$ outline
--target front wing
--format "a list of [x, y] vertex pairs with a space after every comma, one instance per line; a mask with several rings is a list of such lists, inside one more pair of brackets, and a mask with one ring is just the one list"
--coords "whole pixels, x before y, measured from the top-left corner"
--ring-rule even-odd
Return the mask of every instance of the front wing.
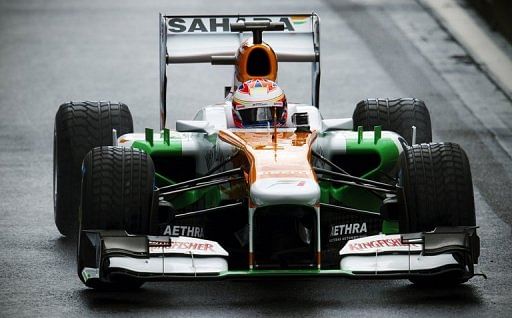
[[83, 231], [80, 248], [82, 253], [87, 256], [83, 264], [79, 264], [79, 274], [83, 280], [118, 281], [128, 277], [144, 281], [161, 280], [200, 280], [234, 278], [320, 276], [329, 277], [335, 276], [353, 278], [411, 278], [421, 276], [458, 275], [455, 277], [468, 278], [474, 276], [474, 264], [478, 262], [480, 244], [475, 227], [442, 227], [430, 232], [403, 234], [370, 236], [349, 241], [340, 251], [340, 269], [328, 270], [315, 268], [303, 269], [277, 269], [269, 270], [257, 269], [234, 271], [228, 269], [229, 254], [218, 242], [188, 237], [149, 236], [132, 235], [117, 231]]

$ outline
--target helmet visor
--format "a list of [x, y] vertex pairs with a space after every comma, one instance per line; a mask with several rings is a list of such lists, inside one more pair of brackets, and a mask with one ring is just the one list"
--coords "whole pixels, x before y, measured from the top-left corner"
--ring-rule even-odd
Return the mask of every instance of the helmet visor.
[[277, 124], [279, 125], [284, 124], [280, 121], [282, 121], [282, 116], [284, 109], [283, 107], [259, 107], [255, 108], [243, 109], [238, 110], [244, 127], [267, 127], [268, 125], [273, 126], [273, 109], [276, 109], [276, 116]]

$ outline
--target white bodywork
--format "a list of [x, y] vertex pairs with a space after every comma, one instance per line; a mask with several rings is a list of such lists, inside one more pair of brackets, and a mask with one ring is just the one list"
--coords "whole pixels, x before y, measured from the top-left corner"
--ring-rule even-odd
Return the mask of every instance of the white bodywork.
[[[402, 243], [400, 234], [390, 235], [382, 234], [351, 240], [339, 251], [341, 257], [340, 268], [341, 272], [354, 273], [361, 275], [375, 275], [391, 273], [400, 274], [411, 274], [427, 270], [434, 270], [446, 266], [459, 264], [451, 253], [428, 256], [422, 255], [422, 244], [408, 244]], [[122, 269], [138, 273], [156, 274], [176, 276], [219, 275], [228, 272], [228, 265], [227, 261], [228, 253], [217, 242], [189, 237], [172, 237], [170, 242], [154, 241], [149, 240], [149, 258], [139, 258], [124, 256], [109, 257], [109, 268]], [[99, 278], [98, 269], [87, 267], [83, 269], [82, 274], [85, 279]]]
[[[196, 171], [200, 173], [206, 172], [215, 164], [234, 154], [237, 150], [231, 145], [222, 141], [218, 138], [213, 139], [213, 143], [208, 137], [216, 134], [220, 130], [236, 130], [233, 119], [231, 102], [227, 99], [224, 103], [206, 106], [198, 111], [193, 120], [176, 120], [176, 131], [170, 131], [170, 139], [181, 142], [182, 155], [196, 156]], [[279, 131], [294, 129], [294, 125], [291, 120], [293, 113], [308, 113], [310, 129], [318, 132], [318, 137], [312, 145], [312, 149], [327, 158], [346, 153], [347, 139], [357, 139], [357, 132], [353, 131], [353, 123], [351, 118], [323, 119], [318, 108], [311, 105], [289, 103], [288, 107], [287, 128], [278, 128]], [[133, 142], [145, 140], [145, 133], [130, 133], [118, 137], [118, 146], [131, 147]], [[399, 135], [390, 131], [382, 131], [382, 138], [389, 138], [397, 147], [398, 151], [402, 153], [402, 146]], [[371, 131], [363, 131], [363, 139], [373, 139], [375, 134]], [[153, 135], [153, 141], [163, 141], [163, 134], [156, 131]], [[309, 201], [309, 196], [318, 190], [308, 187], [304, 201]], [[261, 192], [260, 188], [267, 186], [263, 185], [254, 191]], [[273, 131], [269, 128], [269, 134]]]
[[340, 270], [369, 274], [383, 274], [391, 272], [397, 272], [408, 273], [418, 271], [434, 269], [449, 265], [458, 265], [452, 254], [444, 254], [429, 256], [422, 255], [422, 245], [418, 244], [408, 244], [402, 243], [400, 234], [390, 235], [380, 235], [370, 236], [348, 241], [346, 245], [341, 249], [339, 253], [341, 257], [340, 266]]
[[258, 206], [286, 204], [291, 204], [311, 206], [315, 205], [320, 199], [320, 188], [317, 182], [310, 179], [302, 178], [293, 178], [281, 179], [265, 178], [267, 179], [258, 180], [250, 186], [250, 196], [253, 203]]
[[181, 275], [217, 274], [228, 270], [228, 264], [226, 258], [229, 253], [225, 250], [216, 242], [208, 240], [179, 236], [181, 237], [173, 237], [170, 242], [149, 241], [149, 258], [117, 257], [109, 257], [109, 268], [120, 268], [136, 272], [156, 274]]

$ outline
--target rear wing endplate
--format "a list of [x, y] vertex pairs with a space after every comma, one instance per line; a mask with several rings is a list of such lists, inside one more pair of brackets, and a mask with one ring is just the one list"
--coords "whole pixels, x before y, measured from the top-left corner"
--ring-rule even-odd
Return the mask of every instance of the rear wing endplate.
[[275, 31], [265, 32], [263, 38], [275, 51], [279, 62], [308, 62], [312, 64], [312, 104], [319, 107], [320, 73], [320, 52], [319, 17], [314, 13], [308, 14], [283, 14], [261, 15], [218, 15], [196, 16], [173, 16], [160, 14], [160, 93], [161, 129], [165, 128], [166, 120], [167, 70], [167, 64], [190, 63], [211, 63], [213, 56], [233, 56], [243, 40], [252, 36], [250, 32], [238, 33], [230, 31], [230, 24], [241, 20], [246, 21], [267, 21], [284, 23], [284, 31]]

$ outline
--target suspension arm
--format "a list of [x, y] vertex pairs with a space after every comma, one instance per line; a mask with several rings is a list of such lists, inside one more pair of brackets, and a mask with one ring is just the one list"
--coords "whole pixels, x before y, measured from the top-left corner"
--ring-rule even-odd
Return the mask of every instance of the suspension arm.
[[235, 175], [239, 175], [243, 174], [241, 168], [236, 168], [234, 169], [233, 169], [214, 174], [209, 175], [193, 179], [178, 183], [162, 187], [157, 189], [159, 191], [166, 190], [173, 190], [194, 185], [197, 185], [201, 183], [205, 183], [217, 178]]

